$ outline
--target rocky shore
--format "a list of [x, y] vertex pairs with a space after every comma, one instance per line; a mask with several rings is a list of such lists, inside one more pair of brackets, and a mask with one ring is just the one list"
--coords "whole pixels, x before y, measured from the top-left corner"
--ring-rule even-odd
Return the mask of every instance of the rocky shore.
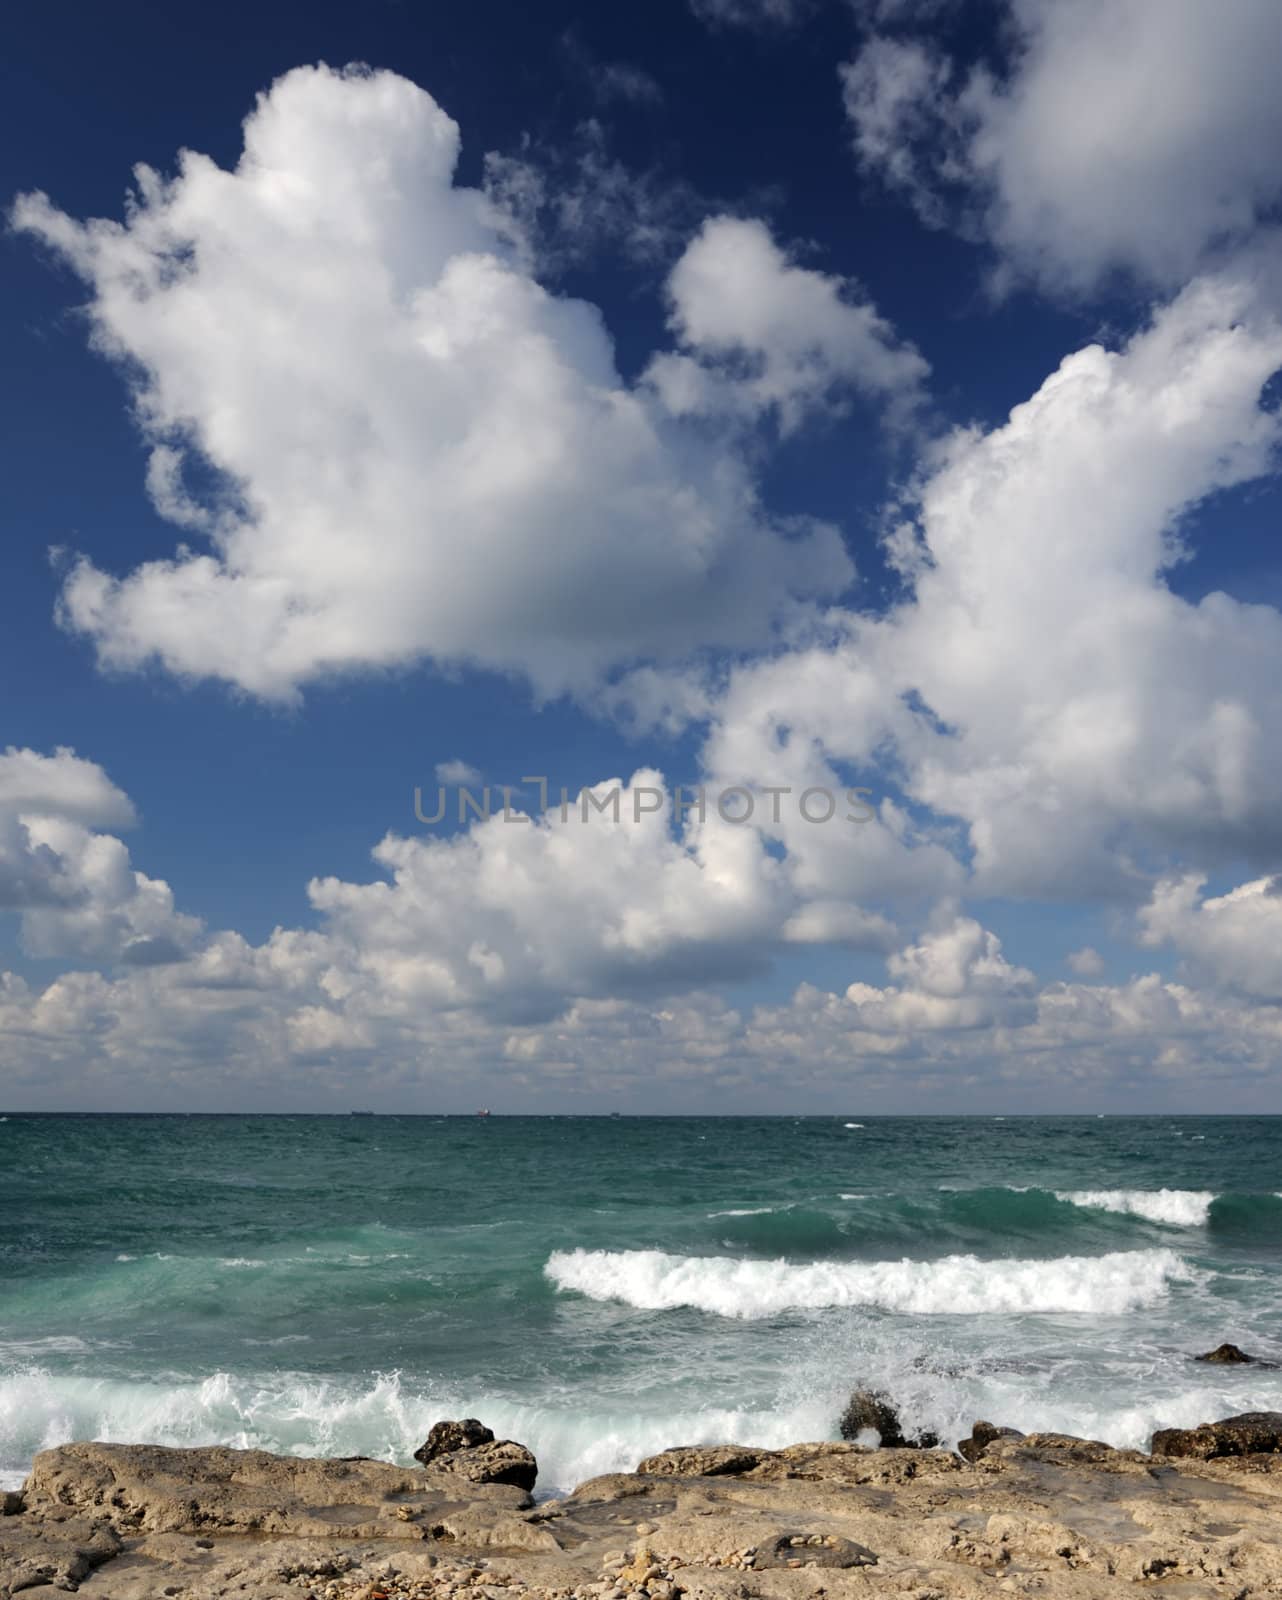
[[1165, 1596], [1282, 1596], [1282, 1413], [1256, 1413], [1154, 1436], [1151, 1455], [1059, 1435], [1028, 1435], [977, 1423], [964, 1455], [931, 1447], [873, 1448], [849, 1440], [769, 1450], [738, 1446], [674, 1447], [639, 1463], [636, 1472], [592, 1478], [562, 1500], [534, 1501], [536, 1464], [529, 1451], [470, 1420], [437, 1424], [412, 1469], [361, 1458], [308, 1460], [249, 1451], [76, 1443], [39, 1454], [24, 1488], [0, 1501], [0, 1600], [50, 1600], [76, 1589], [88, 1600], [680, 1600], [814, 1600], [885, 1595], [911, 1600], [1008, 1594], [1089, 1597], [1153, 1590]]

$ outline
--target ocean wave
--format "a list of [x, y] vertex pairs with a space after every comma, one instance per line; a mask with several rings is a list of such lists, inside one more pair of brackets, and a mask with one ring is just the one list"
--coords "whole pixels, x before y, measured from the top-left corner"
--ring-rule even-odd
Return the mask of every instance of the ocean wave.
[[1181, 1227], [1201, 1226], [1207, 1223], [1212, 1205], [1218, 1198], [1213, 1191], [1161, 1189], [1156, 1191], [1140, 1190], [1090, 1190], [1056, 1191], [1056, 1198], [1072, 1205], [1139, 1217], [1155, 1223]]
[[406, 1464], [441, 1415], [481, 1415], [500, 1435], [527, 1442], [539, 1460], [539, 1493], [562, 1492], [599, 1473], [633, 1470], [641, 1458], [683, 1440], [753, 1443], [773, 1448], [830, 1434], [835, 1413], [829, 1396], [772, 1406], [680, 1405], [646, 1410], [598, 1395], [525, 1400], [431, 1383], [411, 1383], [394, 1371], [367, 1379], [327, 1379], [287, 1372], [263, 1378], [219, 1372], [185, 1381], [126, 1381], [53, 1374], [35, 1367], [0, 1377], [0, 1486], [18, 1487], [35, 1452], [78, 1438], [182, 1446], [219, 1444], [297, 1456], [357, 1455]]
[[579, 1249], [552, 1253], [543, 1270], [556, 1287], [599, 1301], [617, 1301], [645, 1310], [691, 1308], [730, 1318], [757, 1319], [796, 1309], [864, 1307], [923, 1315], [1006, 1313], [1120, 1313], [1157, 1302], [1174, 1282], [1191, 1280], [1194, 1271], [1171, 1250], [1120, 1252], [1091, 1257], [985, 1261], [971, 1255], [956, 1255], [933, 1261], [823, 1262], [801, 1265], [786, 1262], [672, 1255], [655, 1250], [609, 1251]]

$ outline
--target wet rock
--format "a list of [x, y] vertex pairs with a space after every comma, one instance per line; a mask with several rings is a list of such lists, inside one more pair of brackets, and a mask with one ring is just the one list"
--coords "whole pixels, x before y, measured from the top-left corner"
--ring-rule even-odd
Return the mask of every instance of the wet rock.
[[493, 1443], [495, 1439], [494, 1433], [477, 1419], [468, 1418], [459, 1420], [440, 1420], [432, 1426], [425, 1442], [414, 1454], [414, 1458], [425, 1465], [433, 1464], [439, 1457], [467, 1448]]
[[922, 1432], [911, 1436], [904, 1433], [897, 1409], [887, 1396], [877, 1391], [859, 1389], [853, 1392], [848, 1403], [839, 1420], [839, 1429], [842, 1440], [855, 1440], [862, 1431], [871, 1430], [878, 1432], [882, 1448], [936, 1448], [939, 1438], [931, 1432]]
[[999, 1438], [1023, 1439], [1025, 1436], [1017, 1430], [1006, 1427], [1000, 1427], [984, 1420], [978, 1420], [973, 1424], [971, 1436], [958, 1442], [958, 1450], [962, 1457], [969, 1462], [977, 1461], [985, 1452], [990, 1444]]
[[1215, 1458], [1282, 1451], [1282, 1411], [1244, 1413], [1189, 1429], [1165, 1429], [1154, 1432], [1149, 1451], [1155, 1456], [1209, 1460]]
[[496, 1440], [494, 1433], [476, 1418], [443, 1420], [433, 1425], [424, 1444], [414, 1453], [415, 1459], [436, 1471], [456, 1474], [475, 1484], [501, 1484], [514, 1485], [527, 1491], [532, 1489], [537, 1477], [537, 1460], [526, 1447], [514, 1441]]
[[1240, 1365], [1247, 1364], [1270, 1365], [1247, 1353], [1233, 1343], [1225, 1342], [1213, 1350], [1193, 1357], [1196, 1362], [1219, 1365]]
[[526, 1491], [533, 1490], [538, 1471], [536, 1458], [526, 1447], [514, 1441], [495, 1441], [454, 1451], [433, 1461], [433, 1470], [459, 1475], [476, 1485], [495, 1484], [514, 1485]]
[[0, 1515], [11, 1516], [20, 1514], [24, 1509], [24, 1499], [20, 1490], [0, 1492]]
[[636, 1469], [639, 1474], [673, 1476], [716, 1476], [746, 1473], [757, 1467], [771, 1452], [751, 1447], [724, 1445], [711, 1446], [672, 1447], [641, 1461]]

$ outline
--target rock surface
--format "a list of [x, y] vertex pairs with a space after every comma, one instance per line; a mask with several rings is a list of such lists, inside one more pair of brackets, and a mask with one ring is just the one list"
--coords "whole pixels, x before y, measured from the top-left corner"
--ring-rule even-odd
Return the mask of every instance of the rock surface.
[[537, 1460], [526, 1447], [514, 1441], [498, 1441], [491, 1430], [474, 1417], [455, 1421], [445, 1420], [433, 1425], [424, 1444], [413, 1454], [416, 1460], [439, 1471], [454, 1473], [476, 1484], [509, 1484], [532, 1491], [537, 1478]]
[[1005, 1427], [1000, 1427], [984, 1420], [977, 1420], [972, 1426], [972, 1431], [970, 1436], [961, 1440], [958, 1445], [958, 1451], [968, 1462], [975, 1462], [984, 1454], [990, 1444], [999, 1438], [1023, 1439], [1025, 1436], [1017, 1430]]
[[641, 1471], [594, 1478], [562, 1499], [535, 1504], [520, 1486], [472, 1481], [449, 1463], [499, 1442], [462, 1443], [418, 1468], [365, 1460], [307, 1460], [228, 1450], [75, 1444], [37, 1456], [19, 1508], [0, 1519], [0, 1600], [58, 1600], [77, 1587], [84, 1600], [554, 1600], [1000, 1600], [1007, 1594], [1078, 1600], [1156, 1592], [1170, 1600], [1265, 1600], [1282, 1592], [1282, 1455], [1171, 1460], [1055, 1435], [1016, 1436], [996, 1429], [976, 1463], [936, 1449], [863, 1449], [850, 1442], [801, 1444], [778, 1450], [731, 1446], [681, 1446], [647, 1458]]
[[1151, 1451], [1154, 1456], [1209, 1460], [1220, 1457], [1233, 1457], [1282, 1451], [1282, 1412], [1248, 1412], [1188, 1429], [1169, 1429], [1156, 1431], [1151, 1442]]
[[414, 1458], [425, 1465], [429, 1465], [439, 1457], [466, 1448], [492, 1443], [496, 1440], [493, 1431], [474, 1417], [458, 1420], [440, 1420], [430, 1428], [426, 1441], [414, 1454]]
[[839, 1420], [839, 1431], [843, 1439], [853, 1441], [863, 1432], [870, 1430], [878, 1433], [882, 1447], [889, 1448], [934, 1448], [939, 1442], [937, 1436], [925, 1432], [910, 1436], [904, 1432], [898, 1410], [887, 1396], [877, 1391], [858, 1389], [853, 1392]]

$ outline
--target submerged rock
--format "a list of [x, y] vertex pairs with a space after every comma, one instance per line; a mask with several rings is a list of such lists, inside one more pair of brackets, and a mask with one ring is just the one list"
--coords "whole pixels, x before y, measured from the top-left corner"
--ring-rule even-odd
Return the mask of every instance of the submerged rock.
[[964, 1459], [970, 1462], [977, 1461], [986, 1451], [989, 1445], [999, 1438], [1023, 1439], [1025, 1435], [1012, 1428], [998, 1426], [983, 1420], [978, 1420], [972, 1426], [971, 1436], [958, 1442], [958, 1451]]
[[1167, 1429], [1155, 1431], [1150, 1446], [1151, 1455], [1158, 1456], [1209, 1460], [1215, 1458], [1282, 1451], [1282, 1411], [1244, 1413], [1189, 1429]]
[[878, 1432], [882, 1448], [935, 1448], [939, 1442], [936, 1434], [926, 1431], [913, 1435], [905, 1435], [897, 1409], [887, 1396], [878, 1391], [859, 1389], [854, 1391], [838, 1422], [842, 1440], [855, 1440], [861, 1432], [868, 1430]]
[[1258, 1358], [1246, 1353], [1239, 1347], [1226, 1341], [1213, 1350], [1193, 1357], [1195, 1361], [1208, 1364], [1225, 1365], [1255, 1364], [1266, 1365], [1270, 1364], [1260, 1362]]

